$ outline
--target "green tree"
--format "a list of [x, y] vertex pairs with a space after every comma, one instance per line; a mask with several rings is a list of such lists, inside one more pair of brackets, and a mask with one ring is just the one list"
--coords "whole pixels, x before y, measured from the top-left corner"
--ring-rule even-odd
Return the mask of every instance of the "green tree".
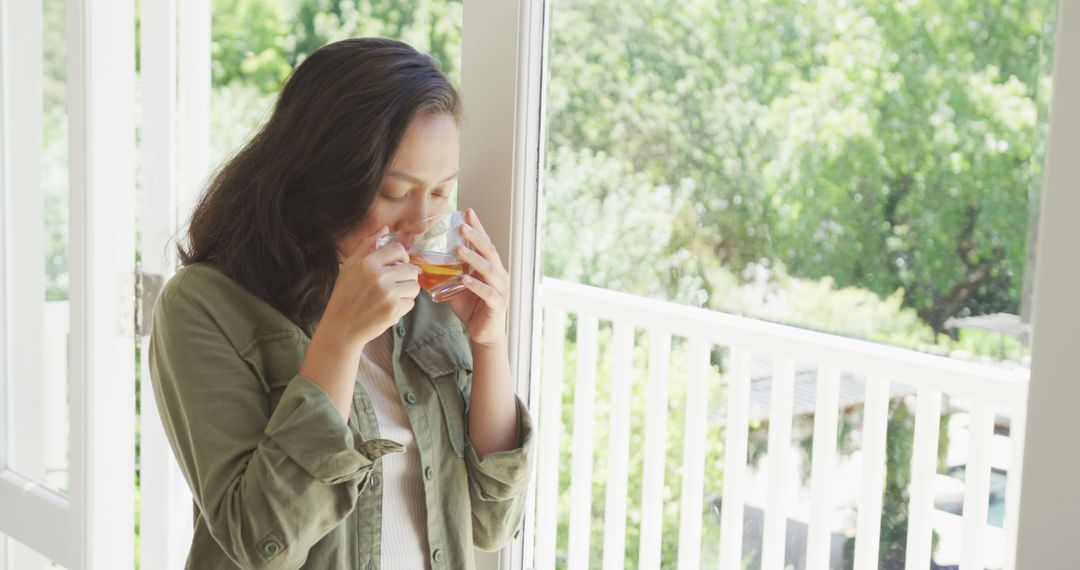
[[842, 285], [857, 285], [884, 295], [904, 288], [906, 303], [939, 333], [948, 317], [1000, 311], [1017, 312], [1024, 270], [1026, 233], [1030, 194], [1037, 189], [1041, 175], [1042, 137], [1037, 121], [1046, 115], [1048, 59], [1041, 47], [1047, 44], [1054, 2], [1007, 2], [905, 3], [883, 2], [842, 9], [835, 16], [845, 23], [831, 41], [819, 47], [827, 60], [805, 79], [793, 84], [791, 94], [773, 103], [790, 159], [777, 165], [766, 185], [786, 206], [775, 224], [782, 236], [774, 252], [798, 275], [814, 278], [829, 275]]
[[549, 145], [588, 150], [621, 160], [656, 187], [691, 188], [688, 199], [671, 203], [672, 218], [678, 220], [671, 250], [688, 249], [699, 262], [699, 273], [717, 264], [738, 270], [763, 258], [784, 263], [795, 277], [832, 277], [840, 287], [858, 286], [886, 297], [903, 288], [904, 302], [938, 333], [951, 315], [1018, 310], [1030, 194], [1038, 189], [1043, 136], [1038, 118], [1046, 116], [1049, 58], [1045, 49], [1053, 24], [1053, 2], [1000, 1], [991, 3], [869, 2], [857, 5], [777, 0], [755, 4], [647, 1], [630, 5], [612, 0], [566, 0], [552, 9]]
[[461, 0], [428, 0], [423, 2], [341, 0], [215, 0], [213, 31], [214, 85], [221, 86], [236, 83], [253, 85], [266, 94], [276, 94], [295, 66], [312, 52], [330, 42], [350, 37], [377, 36], [401, 39], [435, 58], [452, 78], [457, 78], [460, 65]]

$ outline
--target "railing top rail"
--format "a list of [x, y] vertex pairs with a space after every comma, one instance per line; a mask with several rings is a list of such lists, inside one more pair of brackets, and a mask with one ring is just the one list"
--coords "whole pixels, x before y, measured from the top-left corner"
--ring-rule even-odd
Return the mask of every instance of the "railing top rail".
[[544, 306], [561, 308], [570, 312], [594, 315], [603, 320], [631, 323], [642, 328], [663, 330], [684, 338], [708, 340], [722, 346], [746, 348], [756, 352], [832, 367], [873, 378], [885, 378], [894, 382], [940, 389], [951, 395], [970, 396], [1010, 406], [1022, 404], [1026, 399], [1029, 370], [1019, 367], [1009, 367], [959, 360], [897, 347], [748, 318], [544, 277], [538, 294]]

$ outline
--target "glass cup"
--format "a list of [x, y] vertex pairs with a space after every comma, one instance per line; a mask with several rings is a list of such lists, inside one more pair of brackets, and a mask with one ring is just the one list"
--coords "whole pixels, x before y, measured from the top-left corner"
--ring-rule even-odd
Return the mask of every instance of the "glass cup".
[[452, 211], [427, 218], [407, 226], [402, 231], [392, 232], [377, 240], [377, 247], [396, 241], [405, 247], [410, 257], [410, 262], [420, 268], [419, 283], [422, 289], [427, 292], [433, 301], [442, 302], [459, 294], [466, 289], [461, 276], [467, 270], [465, 262], [456, 255], [457, 246], [469, 246], [460, 233], [460, 226], [465, 223], [464, 213], [460, 211]]

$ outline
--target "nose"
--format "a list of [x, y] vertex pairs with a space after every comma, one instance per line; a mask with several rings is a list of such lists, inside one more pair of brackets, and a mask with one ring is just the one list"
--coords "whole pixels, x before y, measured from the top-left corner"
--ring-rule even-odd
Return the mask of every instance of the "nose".
[[392, 226], [392, 230], [403, 235], [412, 234], [418, 234], [424, 232], [421, 226], [421, 222], [426, 218], [426, 210], [423, 206], [416, 208], [412, 208], [409, 212], [398, 219]]

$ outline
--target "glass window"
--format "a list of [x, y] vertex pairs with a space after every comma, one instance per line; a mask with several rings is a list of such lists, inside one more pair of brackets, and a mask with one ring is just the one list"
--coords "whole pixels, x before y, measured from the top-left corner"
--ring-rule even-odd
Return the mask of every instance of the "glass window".
[[[687, 528], [702, 568], [718, 565], [729, 399], [739, 374], [749, 375], [750, 401], [742, 559], [753, 569], [762, 564], [764, 512], [772, 492], [784, 493], [787, 546], [780, 562], [804, 568], [811, 506], [810, 481], [817, 389], [827, 365], [839, 367], [836, 453], [830, 521], [832, 567], [852, 567], [865, 441], [864, 399], [869, 382], [890, 381], [885, 427], [885, 473], [878, 560], [883, 567], [904, 563], [918, 397], [932, 381], [882, 365], [815, 359], [820, 333], [874, 342], [873, 346], [945, 356], [976, 374], [1027, 367], [1030, 285], [1049, 108], [1056, 1], [1003, 1], [986, 4], [882, 1], [836, 2], [773, 0], [759, 2], [551, 0], [544, 126], [547, 139], [543, 184], [542, 258], [545, 296], [545, 324], [567, 312], [563, 343], [545, 339], [543, 361], [542, 383], [561, 383], [541, 405], [555, 404], [558, 436], [558, 483], [538, 485], [537, 567], [580, 563], [593, 568], [610, 558], [673, 569], [687, 555]], [[958, 564], [965, 469], [976, 397], [944, 389], [933, 464], [932, 559], [939, 564]], [[1002, 565], [1006, 470], [1010, 462], [1011, 403], [993, 403], [990, 490], [986, 566]], [[717, 324], [711, 333], [686, 325], [685, 306], [767, 322], [774, 341], [752, 350], [748, 373], [737, 371], [731, 345], [754, 342], [762, 335], [695, 312], [695, 319]], [[699, 512], [685, 515], [679, 499], [702, 492], [685, 488], [684, 437], [705, 433], [704, 480]], [[770, 439], [777, 404], [790, 412], [789, 480], [778, 486], [770, 484]], [[639, 321], [622, 354], [611, 330], [635, 312], [604, 290], [648, 298], [639, 302], [666, 315]], [[574, 488], [574, 449], [588, 454], [592, 510], [581, 520], [564, 492]], [[624, 540], [609, 541], [611, 485], [626, 509]], [[714, 344], [695, 381], [693, 343], [714, 334], [728, 340]], [[595, 389], [575, 372], [582, 355], [599, 354]], [[582, 336], [583, 311], [617, 315], [600, 319], [599, 335]], [[695, 426], [689, 389], [706, 397], [705, 426]], [[595, 396], [595, 414], [577, 414], [582, 389]], [[649, 490], [651, 462], [663, 463], [662, 486]], [[606, 471], [628, 453], [625, 481]], [[668, 387], [658, 392], [648, 378], [655, 363]], [[580, 448], [579, 433], [591, 433], [596, 445]], [[648, 413], [659, 394], [662, 423]], [[662, 329], [673, 342], [657, 344], [649, 339]], [[547, 516], [550, 488], [562, 498]], [[630, 392], [621, 405], [612, 393], [617, 385]], [[615, 412], [624, 403], [631, 411], [625, 424]]]
[[212, 25], [213, 89], [211, 104], [211, 164], [218, 166], [240, 148], [269, 116], [278, 92], [294, 67], [310, 53], [328, 43], [351, 37], [377, 36], [399, 39], [434, 57], [455, 84], [459, 84], [460, 72], [462, 7], [461, 0], [425, 0], [417, 2], [350, 0], [214, 0]]
[[6, 203], [22, 215], [7, 217], [8, 236], [5, 273], [8, 277], [8, 364], [8, 467], [58, 492], [67, 492], [69, 481], [69, 386], [68, 382], [69, 280], [69, 215], [66, 14], [66, 0], [43, 0], [40, 4], [42, 22], [40, 51], [5, 69], [5, 83], [11, 81], [4, 110], [9, 140], [17, 143], [6, 150], [7, 192]]

